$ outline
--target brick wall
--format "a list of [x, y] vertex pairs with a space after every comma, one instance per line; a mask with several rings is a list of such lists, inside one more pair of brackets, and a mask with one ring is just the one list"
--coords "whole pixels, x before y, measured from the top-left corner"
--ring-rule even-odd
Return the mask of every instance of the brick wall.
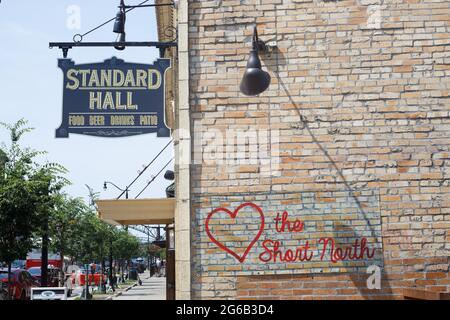
[[[450, 157], [450, 0], [235, 0], [189, 1], [190, 99], [192, 132], [194, 136], [191, 171], [192, 221], [192, 284], [193, 298], [232, 298], [317, 299], [332, 298], [351, 299], [402, 298], [402, 288], [413, 287], [450, 292], [449, 264], [450, 260]], [[207, 268], [208, 263], [216, 257], [217, 265], [239, 266], [226, 256], [221, 259], [213, 244], [205, 242], [205, 217], [214, 206], [234, 206], [229, 197], [237, 196], [253, 198], [261, 207], [268, 208], [274, 202], [258, 195], [266, 193], [277, 195], [314, 192], [346, 192], [357, 197], [360, 190], [375, 190], [379, 195], [378, 207], [383, 257], [381, 290], [368, 289], [366, 285], [367, 274], [341, 271], [323, 274], [295, 269], [284, 275], [261, 271], [260, 275], [219, 272]], [[251, 45], [251, 35], [256, 22], [261, 40], [277, 40], [278, 49], [270, 55], [261, 55], [263, 67], [272, 77], [270, 88], [258, 97], [246, 97], [239, 92], [239, 85]], [[299, 208], [295, 213], [301, 219], [306, 213]], [[337, 220], [324, 215], [323, 222]], [[270, 213], [284, 210], [282, 204]]]
[[[352, 193], [343, 191], [329, 192], [309, 192], [271, 193], [249, 192], [245, 194], [229, 195], [215, 195], [207, 194], [195, 200], [196, 224], [193, 234], [197, 249], [193, 259], [197, 262], [197, 271], [211, 276], [301, 273], [332, 273], [337, 272], [356, 273], [365, 272], [370, 265], [383, 266], [379, 199], [377, 190], [359, 190]], [[342, 260], [331, 252], [333, 243], [342, 248], [352, 247], [357, 240], [357, 250], [349, 254], [352, 258]], [[208, 218], [209, 213], [218, 208], [226, 208], [232, 211], [244, 203], [234, 219], [223, 209], [216, 212]], [[233, 251], [237, 257], [214, 243], [214, 239]], [[254, 238], [258, 238], [247, 254], [246, 250]], [[363, 237], [367, 246], [361, 244]], [[255, 209], [255, 205], [260, 209], [261, 213]], [[282, 223], [283, 219], [289, 223]], [[208, 222], [208, 231], [205, 229]]]

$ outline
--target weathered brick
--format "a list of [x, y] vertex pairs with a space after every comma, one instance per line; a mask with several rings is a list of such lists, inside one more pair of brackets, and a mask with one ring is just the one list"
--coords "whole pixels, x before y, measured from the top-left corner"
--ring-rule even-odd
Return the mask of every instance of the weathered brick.
[[[399, 0], [382, 3], [376, 0], [340, 1], [288, 0], [248, 1], [189, 1], [189, 51], [190, 107], [191, 117], [201, 122], [200, 136], [212, 130], [219, 130], [223, 139], [217, 142], [216, 152], [230, 148], [225, 162], [205, 160], [191, 167], [192, 237], [192, 270], [213, 285], [196, 287], [202, 280], [194, 279], [193, 296], [201, 298], [296, 299], [402, 299], [403, 288], [416, 287], [434, 291], [450, 291], [448, 270], [450, 251], [450, 211], [448, 173], [450, 126], [448, 104], [450, 93], [449, 25], [450, 1]], [[258, 262], [259, 242], [248, 255], [250, 263], [238, 263], [227, 253], [212, 245], [204, 230], [204, 219], [208, 212], [221, 205], [231, 210], [247, 200], [257, 203], [264, 208], [267, 223], [273, 223], [273, 215], [285, 210], [306, 223], [310, 241], [312, 235], [330, 236], [338, 232], [347, 236], [363, 230], [367, 219], [377, 235], [367, 235], [382, 241], [382, 292], [367, 289], [367, 273], [350, 269], [348, 263], [336, 263], [334, 270], [329, 263], [315, 261], [304, 268], [293, 262], [264, 269]], [[247, 60], [254, 23], [258, 25], [259, 36], [263, 41], [277, 40], [277, 49], [269, 55], [260, 53], [263, 68], [273, 77], [269, 88], [257, 97], [246, 97], [238, 91]], [[211, 226], [229, 226], [217, 234], [231, 244], [258, 229], [254, 224], [242, 225], [224, 219]], [[272, 136], [278, 135], [278, 141], [265, 143], [258, 139], [248, 143], [226, 138], [226, 131], [235, 131], [240, 139], [248, 132], [261, 133], [264, 129]], [[245, 152], [254, 147], [263, 154], [265, 149], [278, 152], [275, 158], [269, 153], [250, 164]], [[307, 236], [301, 233], [293, 238], [281, 238], [293, 244]], [[245, 245], [241, 243], [234, 248], [242, 254]], [[211, 145], [205, 142], [200, 149], [204, 150]], [[198, 150], [192, 150], [192, 157], [198, 156]], [[359, 200], [359, 206], [353, 202], [353, 196]], [[357, 218], [363, 211], [367, 218]], [[315, 194], [309, 198], [301, 198], [307, 194]]]

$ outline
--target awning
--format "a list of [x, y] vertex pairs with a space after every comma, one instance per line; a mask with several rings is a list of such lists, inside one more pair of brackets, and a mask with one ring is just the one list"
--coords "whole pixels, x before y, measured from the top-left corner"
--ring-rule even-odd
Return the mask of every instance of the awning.
[[131, 225], [154, 224], [170, 224], [174, 222], [175, 202], [175, 198], [165, 198], [161, 199], [139, 199], [117, 200], [97, 200], [96, 203], [98, 207], [98, 214], [99, 218], [108, 223], [116, 225]]

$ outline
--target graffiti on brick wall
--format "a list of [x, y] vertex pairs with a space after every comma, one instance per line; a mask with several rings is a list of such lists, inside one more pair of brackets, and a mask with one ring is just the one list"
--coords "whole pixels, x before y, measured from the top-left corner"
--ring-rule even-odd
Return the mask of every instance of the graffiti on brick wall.
[[[226, 208], [218, 208], [212, 211], [208, 216], [205, 223], [205, 228], [209, 237], [217, 246], [233, 256], [242, 264], [245, 260], [246, 256], [260, 237], [264, 230], [264, 223], [265, 219], [262, 209], [254, 203], [248, 202], [240, 205], [232, 212]], [[214, 214], [220, 212], [224, 212], [228, 214], [230, 218], [237, 219], [238, 212], [245, 207], [252, 207], [259, 213], [260, 217], [259, 229], [255, 236], [250, 241], [243, 254], [239, 255], [221, 242], [212, 234], [209, 225], [209, 221]], [[321, 237], [318, 242], [321, 246], [320, 251], [320, 259], [322, 262], [328, 253], [332, 263], [337, 263], [338, 261], [372, 259], [375, 254], [375, 249], [370, 247], [367, 243], [367, 238], [356, 239], [350, 246], [340, 247], [336, 244], [334, 237]], [[275, 262], [279, 261], [283, 262], [306, 261], [312, 260], [314, 253], [311, 249], [308, 239], [304, 244], [299, 246], [294, 250], [288, 249], [284, 251], [281, 242], [277, 240], [267, 239], [262, 242], [263, 251], [259, 256], [259, 260], [266, 263], [271, 261]], [[288, 217], [288, 212], [284, 211], [282, 214], [278, 213], [275, 219], [275, 231], [279, 233], [290, 232], [288, 233], [304, 232], [304, 223], [300, 220], [290, 221]]]
[[[244, 203], [240, 205], [232, 212], [226, 208], [218, 208], [212, 211], [208, 216], [205, 223], [205, 228], [208, 235], [212, 242], [214, 242], [217, 246], [233, 256], [240, 262], [244, 262], [247, 255], [261, 235], [264, 230], [264, 215], [260, 207], [253, 203]], [[259, 229], [256, 235], [250, 241], [243, 254], [239, 255], [234, 251], [223, 243], [218, 240], [211, 232], [209, 226], [209, 221], [213, 215], [219, 212], [224, 212], [229, 215], [229, 217], [233, 219], [237, 219], [237, 215], [243, 207], [251, 207], [255, 209], [259, 213], [260, 217]]]
[[[207, 237], [198, 238], [195, 243], [206, 250], [199, 250], [202, 261], [201, 267], [204, 271], [260, 274], [264, 273], [329, 272], [347, 271], [351, 268], [366, 267], [371, 264], [382, 265], [381, 236], [381, 222], [377, 204], [379, 199], [371, 192], [361, 196], [361, 201], [357, 203], [351, 201], [351, 197], [345, 192], [335, 193], [306, 193], [296, 200], [294, 195], [285, 195], [267, 196], [263, 201], [261, 196], [254, 196], [253, 201], [233, 201], [244, 197], [221, 197], [209, 200], [211, 206], [209, 211], [201, 214], [203, 220], [201, 224]], [[211, 207], [215, 203], [217, 207]]]

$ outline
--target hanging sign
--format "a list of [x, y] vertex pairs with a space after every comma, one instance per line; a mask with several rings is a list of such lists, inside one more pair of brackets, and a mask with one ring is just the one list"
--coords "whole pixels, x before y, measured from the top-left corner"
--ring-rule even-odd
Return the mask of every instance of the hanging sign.
[[59, 59], [58, 66], [64, 73], [63, 92], [63, 113], [61, 126], [56, 130], [56, 138], [67, 138], [72, 133], [103, 137], [123, 137], [156, 132], [158, 137], [170, 137], [170, 132], [165, 123], [165, 72], [170, 66], [170, 59], [157, 59], [153, 65], [146, 64], [128, 63], [114, 57], [101, 63], [85, 64], [76, 65], [71, 59]]

